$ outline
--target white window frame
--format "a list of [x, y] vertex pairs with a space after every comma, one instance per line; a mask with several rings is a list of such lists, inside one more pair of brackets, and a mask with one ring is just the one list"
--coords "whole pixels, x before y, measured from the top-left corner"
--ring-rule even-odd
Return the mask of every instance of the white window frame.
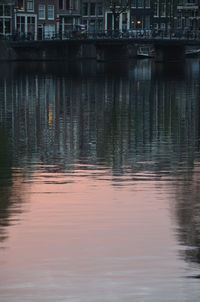
[[[49, 5], [47, 6], [48, 12], [48, 20], [54, 20], [55, 19], [54, 12], [54, 5]], [[52, 15], [50, 17], [50, 13], [49, 13], [50, 11]]]
[[159, 17], [159, 4], [157, 0], [156, 0], [154, 4], [154, 17]]
[[[45, 20], [46, 19], [45, 16], [46, 12], [45, 7], [46, 9], [45, 4], [39, 4], [38, 7], [38, 19], [41, 20]], [[43, 16], [40, 15], [41, 11], [40, 9], [43, 8]]]
[[[26, 4], [27, 8], [27, 11], [29, 11], [33, 12], [34, 10], [34, 0], [27, 0]], [[29, 8], [28, 5], [29, 4], [32, 3], [32, 8]]]

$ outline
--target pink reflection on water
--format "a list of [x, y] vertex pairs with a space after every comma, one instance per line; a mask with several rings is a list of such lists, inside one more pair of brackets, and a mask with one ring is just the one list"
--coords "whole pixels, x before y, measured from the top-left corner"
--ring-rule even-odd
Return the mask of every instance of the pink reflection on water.
[[177, 259], [175, 238], [173, 236], [171, 221], [169, 214], [169, 197], [165, 190], [159, 191], [154, 181], [145, 182], [139, 181], [131, 186], [118, 187], [113, 186], [112, 177], [107, 175], [107, 180], [93, 178], [90, 171], [84, 172], [86, 177], [82, 176], [80, 171], [76, 171], [74, 176], [56, 175], [46, 175], [35, 172], [32, 176], [32, 181], [27, 184], [28, 192], [28, 209], [24, 212], [20, 223], [9, 227], [9, 238], [6, 243], [7, 248], [2, 250], [0, 259], [2, 272], [0, 279], [0, 289], [4, 301], [18, 301], [16, 297], [37, 302], [42, 295], [44, 301], [62, 301], [66, 299], [74, 301], [97, 301], [100, 294], [103, 301], [113, 301], [117, 300], [130, 301], [135, 297], [137, 302], [140, 296], [147, 301], [151, 301], [151, 297], [159, 300], [162, 291], [167, 292], [170, 286], [172, 292], [178, 290], [182, 300], [185, 291], [177, 287], [184, 285], [177, 280], [184, 270], [184, 263]]

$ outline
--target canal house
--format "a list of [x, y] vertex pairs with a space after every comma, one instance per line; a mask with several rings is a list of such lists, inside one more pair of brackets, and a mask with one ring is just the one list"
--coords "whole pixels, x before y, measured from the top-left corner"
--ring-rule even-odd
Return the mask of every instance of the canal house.
[[105, 30], [110, 31], [115, 31], [124, 32], [130, 29], [130, 1], [128, 0], [121, 0], [119, 1], [105, 1]]
[[76, 25], [80, 24], [81, 12], [81, 4], [80, 0], [58, 0], [57, 5], [58, 5], [57, 12], [57, 16], [56, 20], [57, 26], [57, 30], [62, 37], [68, 37], [70, 32], [74, 30], [76, 26]]
[[176, 16], [177, 6], [177, 2], [173, 0], [155, 0], [153, 4], [153, 27], [154, 31], [162, 32], [163, 34], [164, 32], [166, 33], [173, 29], [174, 30], [176, 26]]
[[153, 4], [151, 0], [131, 0], [130, 5], [130, 29], [134, 31], [147, 31], [151, 30], [151, 26], [153, 18]]
[[104, 30], [104, 1], [100, 0], [94, 1], [87, 1], [83, 0], [81, 8], [82, 22], [86, 27], [89, 32], [100, 31]]
[[178, 5], [177, 8], [177, 25], [179, 29], [184, 30], [189, 30], [191, 31], [200, 29], [200, 18], [199, 9], [200, 1], [196, 0], [180, 0]]
[[56, 32], [56, 12], [57, 4], [56, 0], [18, 0], [14, 11], [15, 27], [16, 33], [20, 38], [33, 39], [52, 39]]

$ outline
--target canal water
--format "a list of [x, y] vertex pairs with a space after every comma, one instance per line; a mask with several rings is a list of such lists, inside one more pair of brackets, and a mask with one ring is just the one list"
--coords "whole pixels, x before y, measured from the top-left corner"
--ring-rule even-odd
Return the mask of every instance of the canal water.
[[1, 64], [0, 75], [0, 282], [0, 302], [7, 302], [146, 302], [196, 302], [200, 300], [200, 60], [192, 59], [180, 64], [164, 65], [145, 60], [122, 63], [98, 64], [91, 61], [74, 64], [48, 63], [37, 63]]

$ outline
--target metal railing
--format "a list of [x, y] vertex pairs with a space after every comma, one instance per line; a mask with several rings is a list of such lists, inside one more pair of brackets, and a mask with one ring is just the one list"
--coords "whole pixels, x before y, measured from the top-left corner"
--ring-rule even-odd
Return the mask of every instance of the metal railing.
[[0, 40], [22, 41], [41, 40], [39, 41], [48, 40], [75, 40], [73, 39], [80, 40], [85, 39], [89, 40], [104, 39], [138, 39], [147, 40], [160, 39], [183, 40], [195, 40], [200, 41], [200, 30], [192, 31], [184, 31], [174, 30], [166, 31], [136, 30], [129, 30], [121, 32], [117, 31], [110, 30], [108, 31], [67, 31], [62, 33], [39, 35], [37, 35], [37, 39], [34, 34], [30, 33], [27, 34], [17, 33], [10, 35], [0, 35]]

